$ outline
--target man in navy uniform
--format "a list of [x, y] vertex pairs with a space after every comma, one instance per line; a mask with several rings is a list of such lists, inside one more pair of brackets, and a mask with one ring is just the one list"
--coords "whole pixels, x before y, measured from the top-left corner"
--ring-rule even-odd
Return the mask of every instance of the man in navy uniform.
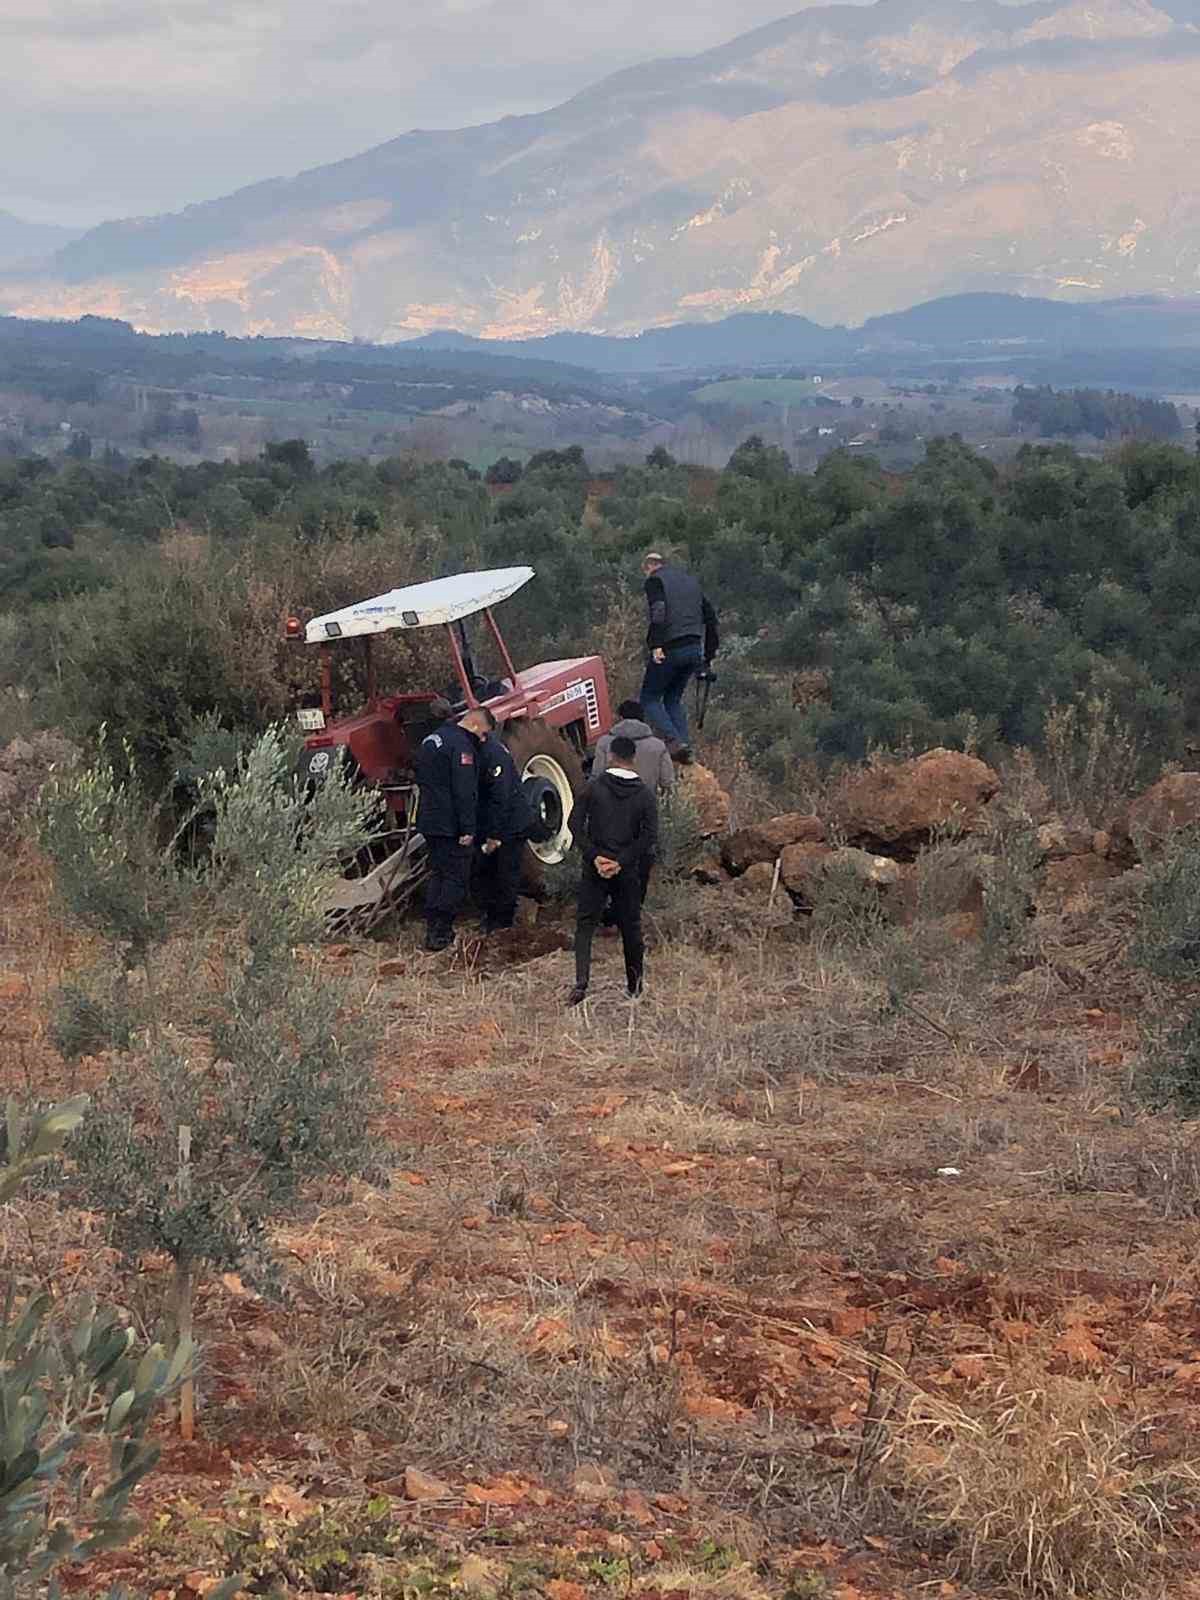
[[425, 900], [427, 931], [425, 949], [434, 953], [445, 949], [452, 943], [455, 919], [468, 898], [479, 803], [479, 763], [484, 742], [495, 727], [495, 718], [486, 707], [474, 707], [458, 719], [448, 719], [422, 741], [415, 761], [419, 801], [415, 827], [426, 841], [429, 863]]
[[485, 935], [514, 927], [523, 853], [534, 817], [519, 773], [507, 744], [494, 734], [487, 739], [481, 752], [478, 835], [482, 842], [477, 870], [477, 884], [483, 911], [480, 932]]

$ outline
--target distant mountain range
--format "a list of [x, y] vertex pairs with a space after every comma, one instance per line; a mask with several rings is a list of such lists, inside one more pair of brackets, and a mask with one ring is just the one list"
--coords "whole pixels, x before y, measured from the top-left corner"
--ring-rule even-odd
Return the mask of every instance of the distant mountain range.
[[53, 225], [28, 222], [8, 212], [0, 210], [0, 269], [44, 260], [80, 236], [84, 230]]
[[553, 111], [453, 132], [410, 133], [356, 157], [162, 217], [104, 224], [59, 250], [49, 272], [9, 272], [0, 279], [0, 308], [28, 316], [115, 315], [145, 328], [401, 340], [448, 327], [486, 338], [522, 339], [571, 331], [623, 334], [750, 311], [786, 311], [825, 325], [857, 324], [921, 300], [976, 290], [1080, 301], [1150, 293], [1187, 295], [1200, 283], [1200, 0], [879, 0], [875, 5], [812, 8], [692, 58], [658, 61], [612, 76]]
[[880, 355], [1010, 356], [1134, 350], [1200, 350], [1200, 296], [1170, 299], [1148, 296], [1085, 305], [994, 293], [972, 293], [935, 299], [906, 310], [868, 319], [860, 328], [824, 327], [804, 317], [780, 313], [741, 313], [713, 323], [683, 323], [626, 337], [564, 332], [527, 340], [484, 340], [456, 331], [440, 331], [401, 347], [442, 355], [508, 356], [563, 363], [612, 376], [680, 370], [779, 368], [794, 364], [839, 363]]

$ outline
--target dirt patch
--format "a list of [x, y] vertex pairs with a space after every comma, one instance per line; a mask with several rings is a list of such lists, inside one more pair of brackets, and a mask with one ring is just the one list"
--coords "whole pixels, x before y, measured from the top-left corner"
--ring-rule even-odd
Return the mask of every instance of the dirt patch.
[[[1037, 955], [1000, 973], [956, 947], [926, 952], [894, 929], [879, 950], [741, 939], [711, 953], [678, 939], [653, 939], [641, 1005], [606, 1004], [620, 949], [597, 945], [597, 1003], [565, 1012], [571, 918], [550, 910], [532, 927], [428, 958], [413, 927], [387, 945], [343, 946], [323, 959], [376, 973], [392, 1167], [380, 1187], [328, 1183], [277, 1240], [279, 1291], [213, 1274], [199, 1292], [196, 1323], [205, 1348], [199, 1442], [184, 1447], [166, 1426], [162, 1467], [139, 1494], [143, 1541], [104, 1567], [104, 1579], [188, 1597], [240, 1558], [267, 1593], [424, 1593], [543, 1593], [557, 1600], [610, 1593], [760, 1597], [965, 1593], [944, 1541], [914, 1542], [880, 1452], [884, 1429], [917, 1391], [973, 1415], [1019, 1359], [1124, 1415], [1153, 1411], [1178, 1431], [1200, 1425], [1196, 1260], [1200, 1258], [1200, 1187], [1187, 1130], [1165, 1119], [1128, 1115], [1122, 1098], [1137, 1026], [1125, 989], [1101, 979], [1085, 944], [1072, 945], [1088, 982], [1069, 986]], [[65, 949], [36, 878], [9, 909], [0, 968], [11, 974], [8, 1090], [68, 1076], [45, 1044], [42, 1009]], [[89, 1223], [38, 1199], [31, 1234], [69, 1268], [69, 1287], [109, 1292], [148, 1325], [161, 1309], [165, 1270], [149, 1261], [130, 1279]], [[12, 1260], [29, 1250], [29, 1227], [9, 1209], [1, 1239]], [[409, 1468], [448, 1492], [408, 1499]], [[1182, 1552], [1200, 1533], [1180, 1523]]]

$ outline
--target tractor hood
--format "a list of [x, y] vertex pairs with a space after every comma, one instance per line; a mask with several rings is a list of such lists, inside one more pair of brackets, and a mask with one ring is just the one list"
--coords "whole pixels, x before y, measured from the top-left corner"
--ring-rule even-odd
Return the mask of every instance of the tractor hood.
[[533, 568], [525, 566], [455, 575], [391, 591], [308, 621], [305, 631], [305, 642], [312, 644], [394, 630], [430, 627], [453, 623], [506, 600], [534, 576]]

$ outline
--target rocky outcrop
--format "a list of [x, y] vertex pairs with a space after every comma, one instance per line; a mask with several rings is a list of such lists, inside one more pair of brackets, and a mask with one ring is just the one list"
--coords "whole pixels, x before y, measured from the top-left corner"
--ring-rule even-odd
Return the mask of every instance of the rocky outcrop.
[[817, 843], [798, 843], [787, 846], [781, 853], [781, 880], [788, 891], [802, 899], [809, 897], [814, 885], [818, 882], [823, 865], [835, 852], [828, 844]]
[[755, 863], [774, 863], [787, 848], [802, 844], [820, 843], [825, 837], [824, 824], [816, 815], [794, 812], [780, 815], [737, 831], [722, 842], [722, 860], [727, 870], [735, 876], [745, 872]]
[[733, 889], [738, 895], [753, 899], [764, 899], [768, 897], [775, 882], [775, 866], [764, 862], [756, 862], [749, 867], [746, 872], [735, 879], [733, 883]]
[[696, 763], [680, 769], [678, 781], [694, 806], [701, 835], [705, 838], [714, 838], [724, 834], [729, 827], [732, 811], [730, 796], [722, 787], [711, 770], [700, 764]]
[[999, 894], [1004, 905], [1020, 887], [1030, 916], [1085, 913], [1100, 890], [1136, 862], [1136, 841], [1148, 855], [1170, 832], [1200, 824], [1200, 773], [1175, 774], [1162, 780], [1132, 803], [1109, 831], [1055, 815], [1048, 802], [1031, 812], [1028, 802], [1030, 775], [1025, 773], [1011, 793], [1002, 793], [998, 774], [980, 759], [940, 748], [910, 760], [873, 764], [845, 776], [834, 790], [826, 819], [807, 812], [784, 812], [709, 844], [709, 856], [696, 874], [711, 884], [730, 873], [726, 888], [755, 903], [765, 902], [775, 884], [775, 904], [806, 916], [857, 882], [875, 891], [889, 922], [937, 926], [955, 940], [982, 937], [992, 896]]
[[984, 807], [1000, 790], [999, 776], [983, 761], [963, 753], [940, 748], [908, 761], [877, 763], [845, 778], [834, 794], [829, 821], [849, 843], [870, 851], [910, 860], [931, 841], [937, 831], [951, 825], [966, 833], [978, 830], [983, 820]]
[[1039, 849], [1046, 860], [1052, 862], [1090, 854], [1094, 849], [1095, 831], [1086, 825], [1070, 825], [1055, 817], [1037, 829], [1037, 841]]
[[886, 857], [877, 856], [853, 847], [834, 848], [818, 844], [793, 846], [784, 852], [781, 864], [781, 878], [797, 907], [802, 910], [813, 910], [840, 875], [844, 882], [856, 881], [884, 895], [894, 892], [900, 886], [909, 870], [899, 863]]
[[1041, 875], [1036, 892], [1036, 904], [1040, 911], [1077, 909], [1096, 885], [1118, 875], [1118, 865], [1091, 851], [1048, 861]]
[[1200, 772], [1179, 772], [1162, 778], [1126, 807], [1110, 828], [1109, 854], [1118, 864], [1130, 866], [1153, 855], [1172, 833], [1200, 826]]

